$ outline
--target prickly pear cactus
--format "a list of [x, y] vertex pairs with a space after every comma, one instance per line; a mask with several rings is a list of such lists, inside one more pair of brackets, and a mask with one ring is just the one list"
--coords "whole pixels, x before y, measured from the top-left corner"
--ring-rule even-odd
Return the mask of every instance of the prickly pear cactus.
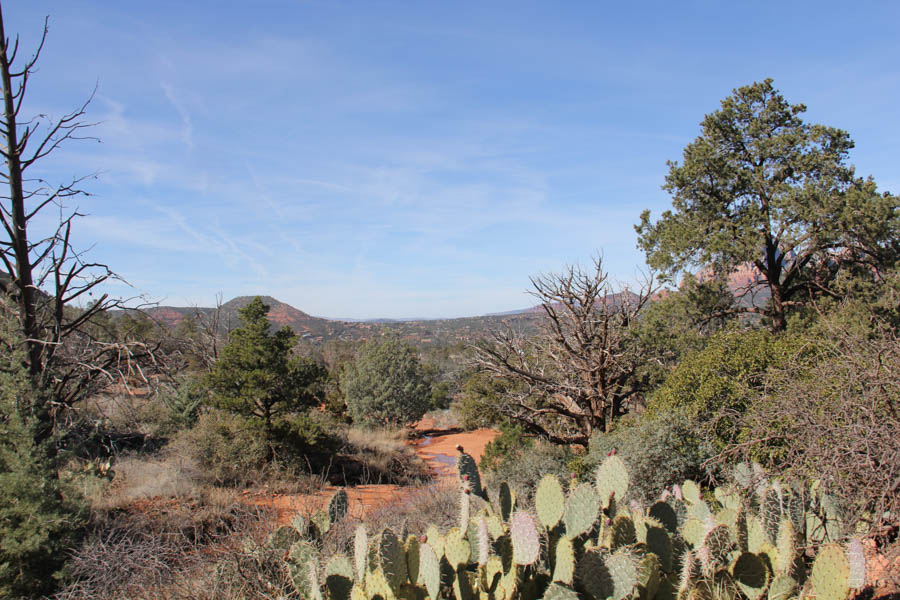
[[850, 566], [843, 548], [836, 544], [828, 544], [819, 549], [810, 574], [810, 581], [817, 600], [845, 600], [848, 596], [850, 588], [848, 584], [850, 573]]
[[334, 555], [326, 564], [324, 573], [325, 577], [325, 586], [329, 600], [350, 600], [354, 581], [353, 567], [348, 558], [343, 555]]
[[484, 498], [484, 494], [481, 482], [480, 474], [476, 462], [472, 456], [464, 452], [459, 448], [459, 453], [457, 457], [457, 471], [460, 482], [464, 485], [468, 485], [472, 494]]
[[552, 474], [547, 474], [539, 482], [535, 495], [535, 507], [541, 524], [547, 529], [551, 529], [557, 525], [563, 516], [565, 509], [565, 495], [562, 487], [557, 477]]
[[572, 539], [588, 534], [594, 527], [600, 511], [600, 498], [589, 484], [579, 484], [572, 491], [566, 503], [566, 509], [564, 518], [566, 531], [566, 536]]
[[347, 514], [349, 507], [349, 499], [345, 490], [342, 488], [337, 490], [330, 500], [328, 507], [328, 515], [329, 519], [332, 524], [342, 520]]
[[572, 542], [568, 537], [560, 536], [556, 545], [554, 558], [553, 581], [572, 586], [574, 577], [576, 561], [575, 552]]
[[369, 541], [365, 526], [361, 524], [355, 529], [354, 544], [354, 564], [357, 581], [363, 581], [367, 570], [368, 560], [368, 547]]
[[606, 458], [597, 469], [595, 479], [595, 485], [603, 507], [606, 508], [609, 504], [611, 496], [618, 502], [621, 502], [625, 497], [627, 493], [630, 481], [626, 466], [622, 460], [618, 455], [606, 456]]
[[757, 600], [763, 596], [768, 585], [769, 573], [765, 563], [758, 555], [747, 552], [742, 552], [732, 565], [730, 570], [733, 578], [738, 587], [748, 600]]
[[513, 556], [513, 562], [518, 565], [530, 565], [537, 562], [540, 552], [540, 540], [536, 525], [532, 516], [525, 512], [520, 511], [513, 514], [510, 523], [510, 537], [512, 542]]

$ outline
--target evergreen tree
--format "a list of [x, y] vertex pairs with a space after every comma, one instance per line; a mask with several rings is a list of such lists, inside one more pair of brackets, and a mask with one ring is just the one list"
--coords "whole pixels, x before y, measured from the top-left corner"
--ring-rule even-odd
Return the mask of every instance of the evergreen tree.
[[395, 337], [387, 337], [381, 340], [371, 340], [363, 346], [356, 361], [346, 368], [341, 377], [341, 388], [345, 394], [347, 407], [354, 422], [372, 424], [387, 424], [394, 425], [412, 423], [421, 418], [430, 407], [431, 391], [415, 349]]
[[222, 348], [221, 354], [207, 377], [207, 382], [212, 392], [213, 403], [216, 407], [247, 417], [261, 420], [267, 431], [271, 431], [274, 419], [287, 413], [298, 411], [316, 405], [326, 373], [324, 367], [309, 359], [293, 356], [291, 352], [296, 339], [295, 334], [286, 326], [272, 335], [267, 317], [270, 308], [257, 296], [246, 306], [238, 311], [243, 325], [231, 332], [228, 343]]
[[6, 298], [0, 298], [0, 332], [4, 341], [0, 374], [0, 598], [36, 596], [52, 592], [69, 551], [75, 541], [82, 522], [83, 510], [73, 490], [63, 490], [64, 485], [57, 476], [51, 454], [45, 446], [54, 442], [49, 440], [40, 444], [35, 442], [36, 421], [31, 408], [43, 404], [34, 400], [39, 392], [33, 389], [25, 364], [24, 344], [12, 345], [16, 338], [6, 306]]

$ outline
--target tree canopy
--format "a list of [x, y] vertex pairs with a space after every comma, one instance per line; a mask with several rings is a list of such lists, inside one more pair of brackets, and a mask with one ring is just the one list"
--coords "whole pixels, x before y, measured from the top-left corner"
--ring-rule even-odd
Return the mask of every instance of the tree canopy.
[[270, 308], [257, 297], [239, 311], [242, 325], [231, 332], [228, 343], [223, 347], [207, 378], [214, 404], [218, 407], [249, 417], [261, 418], [268, 429], [276, 416], [315, 405], [325, 373], [324, 368], [313, 361], [290, 354], [297, 338], [288, 326], [272, 334], [267, 316]]
[[853, 142], [845, 131], [829, 126], [805, 123], [801, 118], [805, 105], [788, 103], [769, 80], [739, 88], [722, 101], [720, 109], [704, 117], [701, 135], [684, 149], [682, 164], [670, 161], [664, 189], [673, 195], [673, 209], [664, 212], [656, 223], [651, 222], [649, 211], [644, 211], [636, 228], [649, 265], [671, 276], [692, 267], [703, 269], [722, 279], [740, 267], [750, 265], [757, 273], [744, 290], [755, 301], [732, 307], [732, 312], [754, 312], [766, 316], [775, 330], [784, 330], [788, 311], [820, 295], [836, 295], [831, 284], [842, 266], [863, 264], [877, 276], [880, 269], [895, 262], [900, 246], [900, 212], [897, 197], [877, 191], [874, 181], [857, 178], [847, 159]]
[[344, 392], [348, 410], [354, 422], [372, 424], [391, 424], [412, 423], [421, 418], [430, 407], [431, 391], [415, 349], [392, 335], [378, 340], [371, 340], [362, 347], [356, 360], [345, 368], [341, 377], [341, 388]]

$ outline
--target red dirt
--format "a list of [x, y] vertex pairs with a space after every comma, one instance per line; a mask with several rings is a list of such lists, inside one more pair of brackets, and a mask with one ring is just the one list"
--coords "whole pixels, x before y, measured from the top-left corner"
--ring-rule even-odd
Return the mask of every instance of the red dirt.
[[[414, 442], [417, 454], [431, 469], [437, 481], [452, 479], [455, 475], [454, 468], [458, 444], [477, 461], [481, 458], [485, 447], [499, 432], [488, 429], [481, 429], [471, 432], [440, 434], [425, 437]], [[328, 486], [314, 495], [293, 495], [263, 496], [250, 499], [256, 505], [274, 508], [278, 511], [278, 524], [288, 524], [297, 513], [309, 514], [322, 507], [338, 488], [333, 486]], [[387, 484], [374, 484], [349, 487], [345, 488], [349, 498], [349, 515], [355, 517], [362, 517], [371, 512], [401, 498], [408, 489], [402, 486]], [[417, 425], [417, 429], [425, 431], [433, 429], [434, 424], [422, 421]]]

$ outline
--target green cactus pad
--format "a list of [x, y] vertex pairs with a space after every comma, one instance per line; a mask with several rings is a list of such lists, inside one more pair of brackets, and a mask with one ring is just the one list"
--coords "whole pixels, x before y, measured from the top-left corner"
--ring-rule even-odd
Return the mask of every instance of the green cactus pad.
[[292, 518], [291, 522], [291, 526], [302, 536], [306, 535], [309, 527], [309, 523], [307, 519], [301, 514], [297, 514]]
[[350, 600], [354, 581], [353, 566], [348, 558], [343, 555], [334, 555], [328, 562], [325, 567], [325, 585], [327, 596], [330, 600]]
[[691, 504], [695, 504], [701, 501], [701, 491], [699, 485], [692, 480], [686, 480], [681, 487], [681, 491], [685, 501]]
[[490, 556], [482, 571], [483, 578], [481, 583], [482, 589], [490, 595], [494, 594], [498, 587], [499, 582], [503, 574], [503, 564], [500, 558], [496, 556]]
[[420, 566], [420, 545], [419, 540], [415, 535], [408, 536], [404, 545], [404, 552], [406, 556], [407, 572], [408, 578], [410, 582], [415, 583], [418, 581], [418, 577]]
[[708, 552], [708, 556], [714, 566], [711, 570], [727, 564], [729, 555], [734, 546], [734, 542], [729, 529], [725, 526], [717, 525], [708, 530], [703, 538], [702, 545]]
[[726, 509], [737, 511], [741, 504], [740, 496], [731, 488], [727, 486], [719, 486], [714, 489], [714, 495], [717, 501]]
[[513, 562], [518, 565], [530, 565], [535, 563], [538, 559], [540, 551], [540, 540], [535, 521], [532, 516], [525, 512], [520, 511], [513, 514], [510, 523], [510, 538], [512, 542], [513, 554]]
[[620, 515], [613, 520], [610, 531], [610, 539], [611, 549], [613, 550], [636, 543], [636, 532], [634, 524], [631, 518], [625, 515]]
[[774, 578], [771, 583], [768, 590], [768, 600], [787, 600], [796, 596], [799, 584], [795, 579], [787, 575], [779, 575]]
[[605, 509], [610, 503], [610, 497], [614, 497], [616, 501], [621, 502], [625, 497], [627, 493], [629, 485], [629, 475], [624, 461], [617, 455], [607, 456], [596, 471], [595, 482], [596, 488], [602, 504]]
[[471, 556], [471, 545], [464, 537], [463, 531], [455, 527], [449, 530], [444, 538], [444, 554], [453, 569], [456, 570], [459, 566], [468, 564]]
[[459, 479], [462, 485], [467, 485], [473, 495], [484, 497], [479, 470], [475, 461], [471, 455], [461, 452], [457, 458], [457, 471]]
[[428, 543], [419, 545], [419, 565], [418, 574], [416, 582], [425, 586], [425, 588], [430, 598], [435, 599], [439, 598], [441, 577], [440, 562], [439, 558], [435, 551]]
[[641, 600], [648, 600], [655, 597], [662, 577], [659, 558], [653, 553], [642, 556], [638, 566], [638, 585], [640, 589], [640, 596]]
[[481, 516], [477, 521], [476, 536], [478, 547], [478, 552], [477, 561], [480, 566], [484, 566], [489, 558], [490, 552], [490, 536], [485, 518]]
[[266, 546], [274, 550], [286, 551], [301, 539], [300, 533], [293, 526], [282, 526], [275, 530], [267, 539]]
[[390, 528], [385, 528], [376, 540], [376, 554], [377, 566], [383, 573], [392, 591], [396, 595], [401, 585], [405, 584], [408, 580], [406, 555], [400, 541]]
[[456, 572], [453, 582], [453, 589], [455, 600], [476, 600], [475, 587], [473, 579], [474, 575], [469, 573], [467, 570], [462, 569]]
[[570, 587], [557, 582], [554, 582], [549, 585], [543, 595], [543, 600], [580, 600], [578, 594]]
[[704, 522], [712, 518], [712, 513], [708, 505], [701, 499], [699, 499], [695, 502], [687, 504], [687, 512], [690, 517], [698, 520]]
[[685, 522], [680, 531], [682, 537], [689, 545], [696, 548], [701, 544], [706, 532], [706, 526], [700, 521], [693, 518], [689, 518]]
[[514, 509], [515, 501], [515, 495], [506, 481], [500, 483], [497, 497], [498, 511], [502, 520], [508, 522]]
[[866, 580], [866, 560], [863, 546], [858, 538], [852, 538], [847, 545], [847, 556], [849, 568], [848, 585], [851, 589], [860, 589], [865, 586]]
[[614, 588], [610, 574], [604, 560], [605, 556], [598, 550], [587, 550], [576, 565], [576, 580], [579, 589], [591, 600], [605, 600], [613, 595]]
[[762, 521], [757, 515], [747, 514], [747, 550], [752, 553], [759, 553], [764, 545], [772, 542], [769, 540]]
[[552, 474], [547, 474], [540, 480], [535, 493], [535, 506], [539, 520], [545, 528], [551, 529], [557, 525], [562, 517], [565, 510], [565, 495], [562, 487], [557, 477]]
[[783, 575], [790, 575], [794, 562], [796, 553], [795, 538], [795, 531], [792, 522], [787, 518], [783, 518], [779, 526], [776, 541], [776, 547], [775, 559], [772, 563], [773, 570], [776, 574]]
[[738, 587], [748, 600], [757, 600], [762, 597], [768, 585], [769, 573], [765, 563], [758, 555], [747, 552], [742, 552], [731, 566], [731, 574]]
[[325, 510], [318, 510], [311, 516], [310, 520], [316, 532], [316, 536], [320, 538], [327, 534], [331, 527], [332, 522], [328, 514]]
[[715, 521], [719, 524], [729, 527], [734, 527], [736, 524], [738, 515], [738, 511], [728, 508], [723, 508], [717, 512], [714, 516]]
[[328, 506], [328, 515], [332, 524], [342, 520], [347, 514], [349, 507], [349, 499], [345, 490], [342, 488], [337, 490], [330, 500]]
[[613, 585], [613, 592], [610, 596], [615, 600], [622, 600], [629, 597], [633, 592], [639, 581], [641, 563], [640, 559], [629, 551], [620, 550], [614, 553], [605, 560], [606, 565]]
[[426, 542], [432, 547], [439, 559], [444, 556], [444, 538], [437, 526], [432, 524], [427, 527], [426, 532]]
[[490, 537], [495, 540], [502, 536], [506, 531], [505, 526], [498, 516], [491, 512], [484, 515], [484, 517]]
[[562, 535], [557, 542], [555, 550], [555, 557], [553, 575], [553, 581], [559, 582], [568, 585], [572, 585], [575, 571], [575, 565], [576, 561], [574, 548], [571, 539]]
[[649, 509], [648, 515], [659, 521], [672, 535], [678, 533], [678, 518], [676, 513], [672, 506], [666, 502], [662, 501], [657, 501]]
[[370, 600], [366, 592], [364, 587], [358, 583], [356, 583], [352, 586], [350, 600]]
[[836, 544], [828, 544], [820, 548], [812, 567], [809, 578], [817, 600], [844, 600], [849, 596], [850, 587], [848, 582], [850, 574], [850, 566], [844, 549]]
[[565, 521], [566, 535], [572, 539], [589, 533], [593, 529], [600, 511], [600, 499], [591, 485], [582, 483], [576, 486], [572, 491], [566, 503]]
[[646, 528], [645, 542], [649, 551], [656, 555], [659, 559], [660, 566], [661, 570], [667, 573], [671, 572], [673, 568], [673, 549], [670, 535], [665, 528], [661, 527], [651, 526]]
[[312, 598], [318, 591], [318, 589], [313, 590], [314, 584], [317, 589], [317, 581], [311, 580], [310, 566], [315, 567], [318, 563], [318, 553], [313, 545], [306, 541], [302, 540], [295, 543], [288, 552], [287, 566], [290, 579], [297, 592], [304, 598]]

